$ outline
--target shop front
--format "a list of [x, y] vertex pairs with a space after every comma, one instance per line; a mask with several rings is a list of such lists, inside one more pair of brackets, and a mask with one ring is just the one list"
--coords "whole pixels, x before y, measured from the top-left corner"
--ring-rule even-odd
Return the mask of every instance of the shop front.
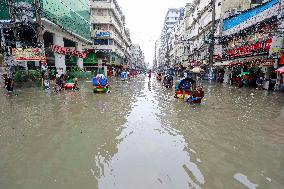
[[282, 52], [283, 54], [281, 56], [279, 63], [279, 68], [275, 71], [277, 75], [276, 85], [277, 85], [276, 89], [281, 90], [283, 90], [284, 92], [284, 52]]
[[220, 63], [216, 63], [215, 66], [224, 70], [222, 74], [224, 83], [234, 83], [238, 82], [240, 74], [245, 73], [250, 73], [244, 76], [247, 78], [247, 85], [254, 87], [256, 86], [256, 79], [261, 76], [265, 77], [264, 89], [269, 89], [273, 88], [276, 83], [276, 77], [275, 71], [277, 67], [278, 57], [270, 57], [271, 47], [274, 41], [273, 33], [277, 31], [277, 23], [275, 19], [267, 21], [246, 29], [232, 36], [225, 36], [222, 41], [223, 49], [222, 61]]
[[272, 0], [228, 18], [223, 21], [222, 36], [222, 60], [214, 65], [224, 70], [224, 82], [228, 82], [229, 79], [231, 84], [235, 81], [244, 80], [246, 85], [255, 87], [257, 78], [264, 77], [265, 81], [263, 85], [265, 89], [273, 89], [276, 83], [277, 76], [275, 71], [278, 67], [279, 53], [279, 44], [283, 39], [276, 36], [278, 29], [279, 22], [277, 17], [280, 9], [280, 4], [278, 0]]

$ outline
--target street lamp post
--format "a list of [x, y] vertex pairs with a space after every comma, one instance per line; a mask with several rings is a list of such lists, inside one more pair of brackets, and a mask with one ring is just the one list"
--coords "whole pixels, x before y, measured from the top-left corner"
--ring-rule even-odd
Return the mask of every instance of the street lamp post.
[[212, 14], [211, 34], [211, 38], [209, 48], [209, 72], [208, 72], [210, 76], [209, 77], [213, 79], [213, 71], [214, 55], [215, 39], [215, 35], [214, 37], [215, 32], [216, 18], [215, 19], [216, 15], [216, 11], [215, 6], [216, 0], [211, 0]]
[[215, 40], [214, 34], [215, 34], [216, 17], [216, 13], [215, 4], [216, 0], [211, 0], [212, 14], [211, 34], [211, 38], [209, 48], [209, 66], [212, 67], [213, 65], [214, 52]]

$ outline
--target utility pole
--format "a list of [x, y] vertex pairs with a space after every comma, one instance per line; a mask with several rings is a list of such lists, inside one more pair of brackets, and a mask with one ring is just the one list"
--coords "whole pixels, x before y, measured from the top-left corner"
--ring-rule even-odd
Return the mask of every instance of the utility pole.
[[[35, 5], [36, 22], [37, 44], [41, 49], [42, 57], [45, 57], [44, 44], [43, 33], [42, 26], [41, 13], [41, 9], [40, 0], [36, 0], [34, 1]], [[43, 63], [43, 65], [46, 65], [45, 59], [43, 62], [41, 60], [41, 63]], [[40, 67], [42, 66], [40, 63]]]
[[14, 23], [16, 22], [16, 16], [14, 6], [14, 1], [12, 0], [7, 0], [8, 7], [10, 16], [11, 18], [11, 22]]
[[211, 32], [211, 39], [209, 47], [209, 66], [211, 67], [213, 66], [214, 54], [215, 39], [214, 35], [215, 33], [216, 17], [216, 10], [215, 8], [216, 0], [211, 0], [212, 13], [212, 17]]
[[36, 22], [36, 26], [37, 36], [37, 40], [38, 44], [42, 45], [40, 46], [42, 47], [44, 41], [43, 40], [42, 22], [41, 21], [41, 11], [40, 0], [35, 0], [35, 6]]

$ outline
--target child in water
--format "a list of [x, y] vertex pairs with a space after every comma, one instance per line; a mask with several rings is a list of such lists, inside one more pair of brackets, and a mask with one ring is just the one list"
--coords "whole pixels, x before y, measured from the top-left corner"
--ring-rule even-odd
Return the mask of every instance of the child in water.
[[73, 79], [74, 87], [73, 85], [73, 90], [79, 90], [79, 88], [78, 79], [76, 78]]

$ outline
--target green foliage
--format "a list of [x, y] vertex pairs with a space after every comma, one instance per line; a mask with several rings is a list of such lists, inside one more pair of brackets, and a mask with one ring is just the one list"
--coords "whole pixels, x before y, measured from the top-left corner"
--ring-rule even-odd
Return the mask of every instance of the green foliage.
[[13, 81], [16, 82], [22, 83], [23, 82], [27, 82], [28, 78], [28, 73], [26, 71], [16, 70], [13, 74]]
[[13, 74], [13, 81], [17, 83], [32, 82], [38, 85], [39, 87], [41, 84], [41, 75], [40, 70], [28, 70], [30, 71], [24, 70], [15, 70]]

